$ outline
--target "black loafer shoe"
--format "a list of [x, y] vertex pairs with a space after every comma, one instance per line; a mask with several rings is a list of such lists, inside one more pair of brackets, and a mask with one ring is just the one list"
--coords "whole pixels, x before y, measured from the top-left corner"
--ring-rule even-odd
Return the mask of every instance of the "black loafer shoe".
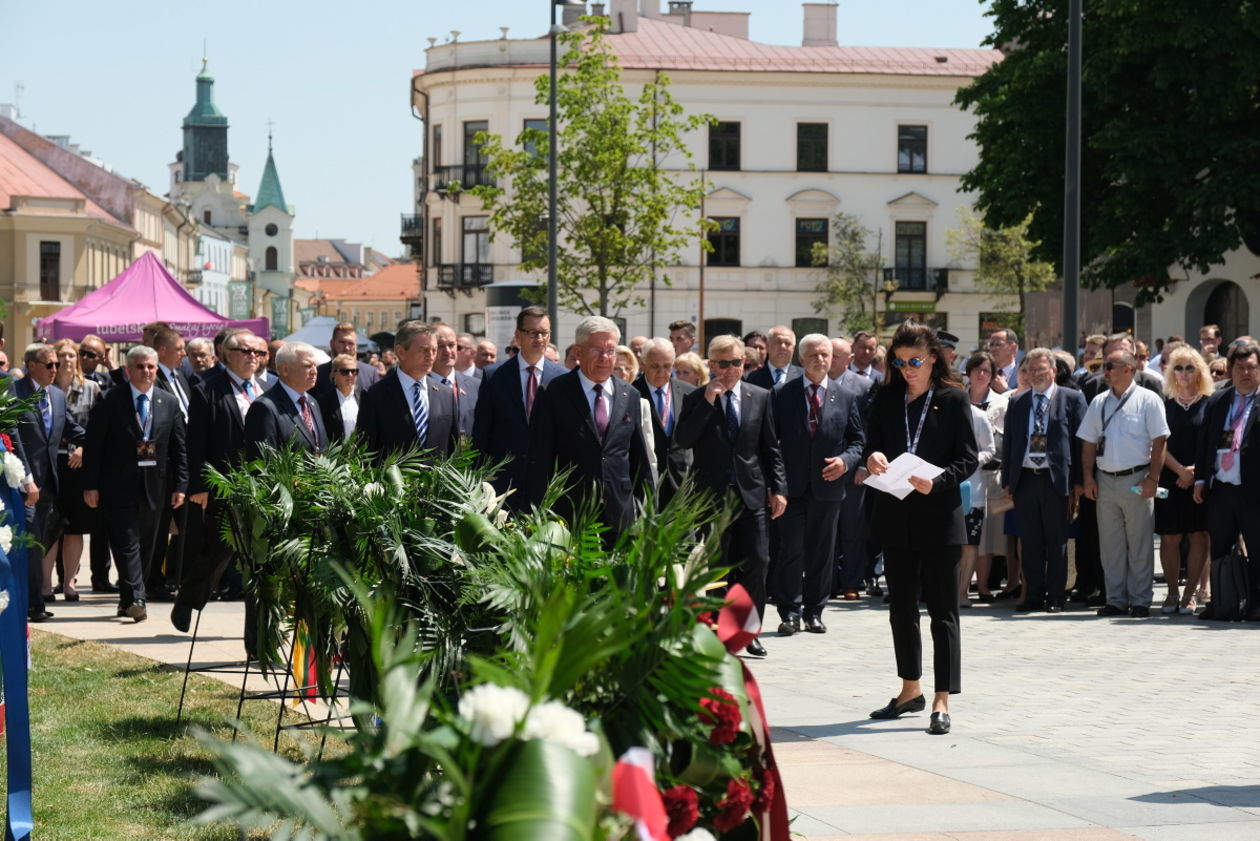
[[179, 631], [185, 633], [189, 631], [191, 624], [191, 612], [192, 610], [190, 606], [176, 603], [171, 610], [170, 619], [173, 626]]
[[135, 623], [144, 622], [147, 618], [147, 611], [144, 602], [137, 601], [126, 608], [124, 612], [126, 616], [132, 618]]
[[1062, 613], [1064, 610], [1064, 603], [1059, 600], [1052, 600], [1047, 604], [1046, 611], [1049, 613]]
[[767, 656], [767, 652], [763, 645], [755, 638], [745, 649], [747, 654], [757, 657], [763, 657]]
[[826, 633], [826, 627], [819, 617], [811, 617], [805, 620], [805, 630], [811, 633], [822, 634]]
[[1149, 617], [1150, 613], [1149, 607], [1145, 606], [1134, 606], [1130, 608], [1130, 616], [1137, 618], [1145, 618]]
[[933, 712], [930, 718], [930, 723], [927, 732], [933, 735], [940, 735], [949, 734], [951, 727], [951, 719], [949, 713]]
[[46, 610], [39, 610], [28, 614], [28, 620], [33, 623], [43, 622], [53, 618], [54, 614]]
[[1019, 613], [1027, 613], [1042, 609], [1044, 603], [1033, 601], [1026, 601], [1016, 604], [1015, 611]]
[[117, 586], [108, 582], [92, 584], [92, 591], [95, 593], [116, 593], [120, 591]]
[[791, 617], [783, 620], [778, 627], [778, 634], [785, 636], [790, 636], [801, 630], [801, 619], [798, 617]]
[[1105, 617], [1110, 616], [1122, 616], [1127, 614], [1127, 611], [1121, 608], [1109, 604], [1104, 606], [1097, 611], [1097, 615]]
[[873, 711], [869, 714], [869, 718], [880, 719], [896, 719], [906, 713], [923, 711], [927, 706], [924, 695], [920, 695], [899, 705], [895, 697], [884, 707]]

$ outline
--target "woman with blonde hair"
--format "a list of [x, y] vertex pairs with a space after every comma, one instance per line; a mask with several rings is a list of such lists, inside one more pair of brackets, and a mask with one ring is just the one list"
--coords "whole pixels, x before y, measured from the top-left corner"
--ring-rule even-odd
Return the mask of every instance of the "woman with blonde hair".
[[706, 386], [710, 378], [707, 366], [698, 354], [691, 351], [678, 356], [674, 363], [674, 369], [679, 379], [692, 385], [699, 387]]
[[[81, 477], [82, 447], [67, 452], [65, 442], [60, 442], [58, 459], [59, 493], [57, 504], [60, 519], [50, 537], [48, 548], [43, 558], [43, 582], [50, 592], [43, 595], [44, 601], [52, 601], [52, 571], [60, 555], [63, 598], [69, 602], [79, 601], [79, 596], [75, 585], [84, 546], [83, 535], [92, 531], [96, 513], [84, 503]], [[61, 339], [52, 346], [59, 366], [53, 383], [66, 394], [67, 411], [81, 427], [86, 428], [91, 410], [101, 398], [100, 385], [82, 375], [79, 363], [78, 344], [71, 339]]]
[[613, 374], [628, 383], [633, 383], [639, 373], [639, 364], [636, 355], [628, 346], [618, 345], [615, 350]]
[[[1206, 506], [1195, 504], [1193, 497], [1196, 444], [1203, 424], [1206, 398], [1215, 391], [1207, 363], [1198, 351], [1187, 344], [1177, 343], [1164, 349], [1164, 377], [1165, 411], [1170, 432], [1159, 486], [1168, 490], [1168, 497], [1154, 501], [1154, 530], [1160, 537], [1160, 559], [1168, 589], [1161, 611], [1166, 614], [1195, 612], [1196, 600], [1204, 600], [1210, 571], [1209, 542]], [[1184, 596], [1179, 589], [1183, 536], [1188, 538], [1187, 575]]]

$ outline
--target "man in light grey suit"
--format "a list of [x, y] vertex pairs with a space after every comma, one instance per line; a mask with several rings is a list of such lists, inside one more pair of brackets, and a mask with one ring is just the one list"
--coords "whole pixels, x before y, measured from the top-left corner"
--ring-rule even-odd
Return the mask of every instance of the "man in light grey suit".
[[460, 437], [471, 439], [480, 384], [479, 380], [459, 370], [460, 347], [465, 341], [459, 338], [449, 324], [435, 323], [437, 348], [430, 377], [451, 389], [455, 405], [458, 433]]

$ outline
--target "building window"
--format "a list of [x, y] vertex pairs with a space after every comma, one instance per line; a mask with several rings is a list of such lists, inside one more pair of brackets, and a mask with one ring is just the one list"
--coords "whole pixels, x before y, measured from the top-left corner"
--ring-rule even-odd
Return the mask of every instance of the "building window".
[[828, 335], [828, 322], [827, 318], [807, 317], [795, 318], [791, 320], [791, 328], [798, 338], [811, 334], [815, 334]]
[[433, 232], [431, 248], [432, 265], [437, 266], [443, 264], [442, 223], [442, 218], [433, 218]]
[[707, 256], [707, 266], [740, 266], [740, 219], [733, 217], [716, 217], [710, 220], [717, 224], [718, 228], [707, 236], [713, 249]]
[[61, 242], [41, 241], [39, 247], [39, 267], [40, 299], [46, 301], [61, 301], [60, 267], [61, 251]]
[[[523, 126], [524, 130], [534, 130], [543, 132], [547, 132], [549, 122], [545, 119], [525, 119]], [[527, 141], [522, 144], [525, 151], [532, 157], [538, 157], [538, 151], [536, 142]]]
[[897, 222], [895, 228], [895, 276], [900, 289], [927, 290], [926, 265], [926, 222]]
[[442, 165], [442, 150], [443, 134], [441, 125], [434, 125], [432, 132], [432, 145], [430, 157], [432, 167], [436, 168]]
[[490, 254], [488, 217], [482, 216], [468, 216], [462, 218], [462, 254], [461, 259], [464, 264], [490, 264]]
[[709, 170], [740, 171], [740, 144], [741, 124], [737, 122], [719, 122], [709, 127]]
[[900, 125], [898, 131], [898, 173], [927, 173], [927, 143], [928, 127], [921, 125]]
[[486, 165], [486, 160], [481, 151], [481, 147], [475, 140], [476, 133], [488, 131], [488, 121], [481, 120], [464, 122], [464, 165], [480, 167]]
[[265, 252], [265, 271], [278, 271], [278, 250], [273, 246], [269, 246]]
[[798, 123], [797, 128], [797, 170], [804, 172], [825, 172], [828, 168], [828, 125], [824, 123]]
[[828, 220], [824, 218], [802, 218], [795, 221], [795, 266], [800, 267], [811, 267], [816, 265], [814, 258], [814, 247], [817, 242], [825, 246], [828, 241]]
[[205, 210], [203, 213], [203, 223], [207, 225], [213, 224], [211, 221], [212, 217], [212, 212], [209, 210]]

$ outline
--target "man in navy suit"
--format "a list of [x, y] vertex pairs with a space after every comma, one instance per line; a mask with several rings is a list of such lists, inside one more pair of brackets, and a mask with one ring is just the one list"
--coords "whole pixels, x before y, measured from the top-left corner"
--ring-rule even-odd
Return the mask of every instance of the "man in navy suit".
[[1080, 492], [1082, 483], [1080, 439], [1075, 436], [1088, 407], [1079, 391], [1056, 386], [1054, 353], [1044, 347], [1028, 351], [1024, 362], [1031, 387], [1011, 402], [1007, 411], [1001, 465], [1001, 484], [1013, 497], [1021, 542], [1026, 590], [1017, 610], [1023, 612], [1045, 608], [1050, 612], [1062, 612], [1066, 599], [1067, 547], [1072, 491]]
[[801, 629], [802, 619], [807, 632], [826, 633], [821, 614], [831, 593], [834, 565], [836, 527], [846, 490], [840, 478], [856, 470], [865, 443], [857, 396], [851, 391], [834, 386], [828, 376], [832, 359], [831, 339], [820, 334], [808, 334], [800, 342], [804, 376], [786, 382], [773, 392], [772, 402], [787, 484], [788, 505], [780, 522], [780, 552], [772, 584], [780, 617], [779, 633], [790, 635]]
[[658, 500], [662, 507], [675, 495], [691, 467], [692, 455], [691, 450], [679, 446], [674, 439], [674, 432], [684, 399], [695, 390], [695, 386], [672, 377], [675, 352], [672, 343], [662, 338], [648, 339], [641, 350], [642, 372], [633, 385], [652, 406], [653, 438], [659, 477]]
[[859, 331], [854, 337], [852, 344], [852, 353], [853, 357], [850, 369], [859, 376], [869, 380], [877, 385], [883, 380], [883, 374], [872, 365], [875, 356], [879, 345], [878, 338], [874, 333], [867, 331]]
[[578, 369], [559, 376], [537, 396], [530, 424], [527, 479], [531, 504], [541, 504], [553, 475], [568, 468], [568, 487], [557, 503], [557, 513], [570, 522], [581, 504], [590, 497], [600, 500], [601, 521], [614, 533], [624, 532], [634, 521], [636, 492], [644, 490], [650, 481], [650, 461], [642, 431], [639, 391], [611, 373], [621, 332], [612, 320], [594, 315], [583, 320], [577, 328], [575, 340], [581, 347]]
[[746, 376], [746, 381], [763, 388], [770, 389], [780, 386], [784, 383], [802, 376], [803, 368], [791, 363], [796, 347], [796, 336], [789, 327], [781, 325], [772, 328], [769, 332], [767, 352], [764, 365]]
[[462, 438], [472, 438], [475, 410], [479, 394], [480, 380], [456, 369], [463, 340], [459, 339], [451, 325], [435, 322], [437, 347], [432, 370], [429, 376], [448, 388], [452, 389], [458, 434]]
[[162, 509], [168, 504], [176, 510], [183, 505], [188, 487], [185, 424], [177, 399], [155, 385], [159, 360], [155, 350], [142, 345], [131, 348], [126, 355], [128, 385], [111, 388], [92, 410], [83, 461], [83, 497], [87, 507], [103, 509], [110, 545], [119, 566], [119, 600], [117, 615], [130, 617], [137, 623], [147, 619], [145, 582], [152, 564], [158, 540], [158, 527]]
[[[38, 397], [38, 407], [23, 414], [16, 429], [15, 450], [20, 443], [23, 458], [37, 493], [31, 494], [27, 485], [26, 521], [29, 533], [38, 542], [46, 544], [56, 515], [56, 502], [59, 490], [58, 452], [64, 439], [71, 450], [83, 444], [85, 432], [67, 411], [65, 393], [53, 384], [59, 364], [52, 346], [37, 342], [26, 348], [23, 358], [26, 377], [12, 382], [12, 394], [21, 399]], [[43, 582], [42, 565], [37, 558], [33, 558], [28, 571], [29, 592], [27, 609], [30, 621], [43, 621], [53, 615], [45, 609], [42, 593]]]
[[505, 502], [511, 510], [523, 510], [528, 507], [526, 487], [526, 462], [531, 422], [538, 395], [557, 377], [567, 373], [565, 367], [544, 358], [551, 335], [551, 327], [547, 311], [540, 306], [527, 306], [518, 313], [514, 340], [520, 350], [515, 356], [508, 355], [504, 362], [485, 366], [474, 415], [473, 446], [491, 462], [509, 461], [492, 480], [498, 494], [517, 489]]
[[[174, 510], [169, 504], [164, 506], [157, 533], [157, 548], [146, 585], [148, 601], [173, 601], [173, 591], [177, 589], [181, 574], [185, 543], [188, 531], [187, 517], [191, 506], [183, 506]], [[153, 335], [153, 348], [157, 351], [158, 368], [156, 386], [176, 398], [185, 424], [188, 423], [191, 398], [191, 387], [180, 367], [186, 362], [185, 340], [179, 332], [170, 328], [162, 328]], [[172, 520], [176, 523], [178, 533], [174, 537], [170, 536]]]
[[304, 342], [291, 342], [280, 348], [276, 355], [279, 381], [250, 405], [245, 420], [246, 459], [253, 460], [263, 455], [262, 446], [266, 444], [275, 449], [294, 446], [316, 453], [322, 452], [329, 443], [317, 402], [310, 393], [316, 382], [318, 365], [314, 347]]
[[[677, 445], [693, 449], [693, 475], [698, 490], [706, 490], [721, 504], [733, 493], [739, 504], [738, 517], [721, 537], [723, 563], [734, 568], [733, 579], [743, 585], [756, 605], [760, 617], [764, 618], [769, 557], [769, 520], [778, 518], [785, 511], [787, 488], [769, 391], [740, 379], [745, 359], [743, 342], [736, 336], [717, 336], [709, 343], [708, 356], [713, 377], [703, 389], [698, 388], [685, 398], [675, 434]], [[755, 638], [746, 649], [755, 656], [765, 656], [767, 650]]]
[[418, 321], [409, 321], [401, 325], [395, 337], [396, 366], [363, 395], [355, 428], [371, 451], [383, 458], [389, 453], [418, 448], [445, 454], [451, 451], [458, 436], [452, 389], [429, 377], [437, 351], [437, 326]]
[[[378, 381], [379, 373], [375, 367], [357, 359], [357, 331], [354, 325], [348, 322], [341, 322], [334, 326], [329, 344], [331, 356], [346, 354], [356, 357], [356, 364], [359, 370], [358, 382], [361, 387], [368, 389]], [[316, 396], [326, 391], [330, 391], [334, 389], [330, 373], [331, 361], [318, 365], [316, 385], [313, 390]]]
[[[844, 503], [841, 509], [837, 539], [837, 553], [840, 558], [833, 590], [847, 600], [858, 600], [865, 577], [873, 579], [879, 552], [867, 539], [867, 504], [865, 486], [852, 484], [855, 471], [847, 471], [839, 480], [844, 486]], [[831, 339], [832, 355], [829, 386], [850, 393], [856, 402], [856, 406], [864, 425], [875, 390], [875, 380], [861, 376], [849, 368], [852, 358], [851, 341], [841, 338]]]

